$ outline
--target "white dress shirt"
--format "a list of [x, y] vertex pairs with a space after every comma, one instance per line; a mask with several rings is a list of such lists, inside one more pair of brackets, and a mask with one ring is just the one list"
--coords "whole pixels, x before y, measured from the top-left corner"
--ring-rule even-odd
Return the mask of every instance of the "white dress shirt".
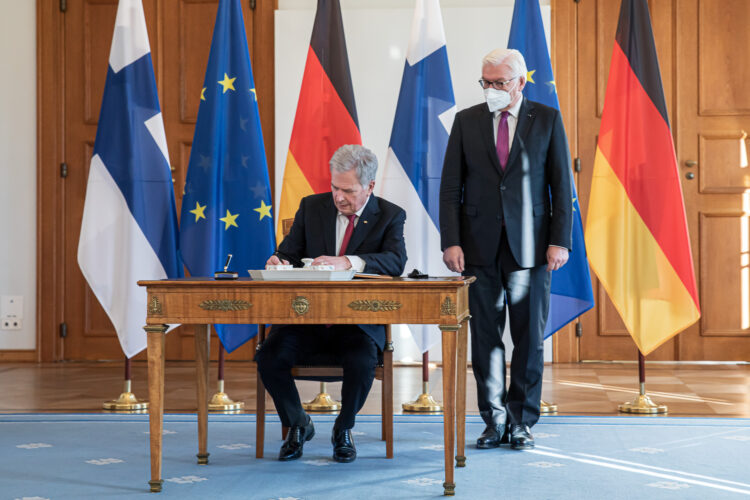
[[[336, 255], [338, 255], [349, 221], [348, 216], [338, 212], [336, 220]], [[345, 255], [351, 264], [351, 268], [358, 272], [362, 272], [364, 269], [366, 264], [364, 260], [357, 256], [353, 255]], [[364, 209], [369, 201], [369, 196], [363, 205], [355, 214], [354, 223], [355, 228]]]
[[[518, 117], [523, 98], [520, 98], [518, 102], [507, 111], [509, 112], [507, 120], [509, 136], [508, 152], [510, 152], [514, 136], [518, 121]], [[499, 124], [502, 111], [499, 110], [494, 113], [493, 121], [494, 139], [497, 145], [497, 140]]]

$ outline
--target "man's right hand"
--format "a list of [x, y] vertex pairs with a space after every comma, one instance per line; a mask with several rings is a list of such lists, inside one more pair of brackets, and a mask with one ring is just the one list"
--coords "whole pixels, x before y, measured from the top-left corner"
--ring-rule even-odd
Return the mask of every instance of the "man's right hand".
[[266, 261], [266, 266], [273, 265], [287, 265], [290, 263], [286, 260], [283, 260], [279, 259], [277, 255], [273, 255]]
[[443, 255], [443, 260], [449, 270], [460, 273], [464, 271], [464, 255], [463, 251], [461, 247], [457, 245], [446, 248]]

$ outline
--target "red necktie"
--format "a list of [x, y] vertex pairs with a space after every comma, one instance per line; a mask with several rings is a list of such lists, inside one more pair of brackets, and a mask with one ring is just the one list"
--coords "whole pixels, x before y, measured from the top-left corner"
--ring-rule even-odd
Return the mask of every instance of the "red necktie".
[[354, 228], [354, 220], [357, 214], [352, 214], [347, 216], [349, 221], [345, 231], [343, 239], [337, 256], [344, 256]]
[[500, 165], [503, 170], [505, 170], [507, 164], [509, 152], [509, 132], [507, 120], [508, 118], [508, 111], [503, 111], [499, 122], [497, 136], [496, 149]]

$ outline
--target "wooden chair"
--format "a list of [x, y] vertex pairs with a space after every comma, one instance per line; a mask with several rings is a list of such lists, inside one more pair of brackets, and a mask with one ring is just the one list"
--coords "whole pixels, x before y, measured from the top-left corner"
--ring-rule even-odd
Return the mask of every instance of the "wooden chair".
[[[393, 458], [393, 347], [391, 325], [386, 325], [386, 341], [382, 357], [375, 369], [375, 379], [382, 381], [381, 412], [382, 416], [381, 427], [381, 440], [386, 441], [386, 458]], [[295, 379], [308, 380], [315, 380], [324, 382], [339, 381], [343, 379], [343, 367], [329, 364], [311, 364], [292, 367], [292, 374]], [[256, 457], [262, 459], [264, 451], [265, 417], [265, 390], [256, 367]], [[266, 325], [259, 325], [257, 350], [261, 347], [267, 333]], [[287, 236], [294, 219], [286, 219], [282, 221], [282, 235]], [[282, 426], [282, 439], [286, 438], [288, 428]]]

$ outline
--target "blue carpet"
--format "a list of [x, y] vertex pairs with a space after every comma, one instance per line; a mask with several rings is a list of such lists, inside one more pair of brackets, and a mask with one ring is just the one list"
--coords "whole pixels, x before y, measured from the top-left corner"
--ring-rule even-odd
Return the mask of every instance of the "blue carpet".
[[[395, 459], [385, 459], [385, 445], [379, 439], [380, 417], [360, 416], [355, 430], [358, 458], [353, 464], [338, 464], [331, 460], [330, 434], [333, 416], [314, 416], [317, 436], [305, 446], [304, 458], [285, 464], [274, 460], [280, 445], [280, 427], [276, 415], [269, 415], [264, 460], [254, 459], [255, 416], [251, 415], [213, 415], [209, 417], [209, 466], [196, 465], [197, 428], [195, 415], [165, 415], [163, 464], [164, 490], [158, 495], [149, 494], [148, 420], [146, 415], [54, 414], [0, 415], [0, 499], [163, 498], [195, 498], [302, 499], [439, 498], [443, 490], [442, 419], [429, 416], [396, 416]], [[740, 498], [750, 496], [750, 419], [615, 417], [545, 417], [534, 427], [537, 449], [521, 452], [508, 449], [478, 450], [471, 444], [484, 427], [478, 416], [469, 416], [467, 423], [467, 468], [456, 469], [456, 498], [487, 499], [622, 499], [629, 498], [672, 499]]]

